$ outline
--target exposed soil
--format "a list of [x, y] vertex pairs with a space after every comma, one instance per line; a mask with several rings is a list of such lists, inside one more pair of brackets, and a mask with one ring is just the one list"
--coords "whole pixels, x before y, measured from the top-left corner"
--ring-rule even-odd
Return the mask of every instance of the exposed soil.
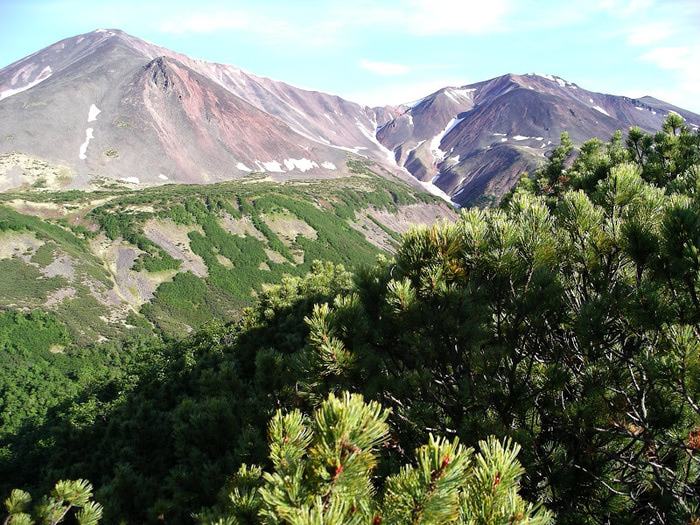
[[263, 234], [256, 229], [248, 217], [244, 217], [240, 219], [236, 219], [226, 212], [219, 220], [221, 227], [229, 233], [243, 237], [247, 234], [259, 240], [264, 240], [265, 238]]
[[61, 254], [60, 256], [56, 257], [52, 263], [42, 269], [42, 273], [48, 277], [61, 276], [73, 282], [75, 275], [73, 259], [66, 254]]
[[29, 263], [32, 255], [34, 251], [45, 243], [37, 239], [33, 235], [25, 233], [6, 232], [0, 235], [0, 259], [16, 257], [21, 257], [25, 262]]
[[313, 240], [317, 239], [317, 231], [304, 221], [299, 219], [293, 215], [280, 213], [265, 216], [264, 219], [272, 231], [279, 237], [283, 244], [289, 248], [299, 235]]
[[18, 152], [11, 152], [0, 155], [0, 192], [22, 187], [33, 187], [38, 191], [55, 191], [64, 188], [74, 176], [70, 169], [62, 166], [58, 166]]
[[194, 231], [202, 232], [201, 227], [193, 227], [174, 224], [171, 220], [152, 219], [148, 221], [144, 227], [144, 234], [152, 241], [159, 245], [172, 257], [178, 260], [182, 261], [181, 271], [190, 271], [199, 277], [204, 277], [208, 275], [208, 271], [203, 259], [192, 251], [190, 247], [188, 233]]
[[49, 296], [44, 304], [45, 307], [51, 307], [63, 301], [64, 299], [73, 297], [77, 291], [71, 287], [69, 288], [64, 288], [56, 291]]
[[366, 236], [367, 240], [381, 249], [393, 252], [395, 243], [391, 236], [368, 217], [372, 217], [387, 227], [401, 234], [405, 233], [409, 228], [417, 226], [430, 226], [443, 219], [454, 220], [457, 216], [457, 212], [452, 210], [441, 204], [423, 204], [419, 205], [402, 206], [395, 215], [385, 210], [379, 210], [372, 208], [365, 211], [365, 215], [357, 213], [358, 223], [350, 222], [350, 225], [357, 229]]
[[153, 298], [156, 287], [165, 279], [161, 276], [151, 275], [144, 271], [140, 272], [135, 272], [131, 270], [135, 260], [142, 253], [139, 249], [120, 240], [113, 241], [107, 238], [103, 234], [91, 242], [92, 249], [98, 256], [104, 260], [113, 278], [115, 285], [106, 299], [110, 304], [117, 304], [124, 302], [137, 307]]

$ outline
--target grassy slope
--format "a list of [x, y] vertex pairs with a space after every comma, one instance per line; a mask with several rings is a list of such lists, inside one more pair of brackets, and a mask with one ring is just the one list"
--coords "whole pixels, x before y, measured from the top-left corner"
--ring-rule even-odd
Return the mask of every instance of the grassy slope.
[[353, 176], [337, 179], [272, 182], [259, 175], [221, 184], [202, 186], [162, 186], [139, 190], [111, 188], [89, 193], [75, 191], [61, 192], [29, 190], [0, 195], [0, 300], [0, 310], [53, 310], [69, 328], [76, 343], [123, 337], [134, 323], [143, 325], [144, 316], [156, 328], [178, 338], [212, 318], [230, 319], [268, 283], [277, 283], [285, 275], [305, 275], [314, 260], [326, 260], [352, 267], [371, 261], [391, 242], [397, 225], [370, 227], [378, 221], [368, 216], [368, 209], [393, 214], [402, 206], [434, 202], [433, 198], [377, 175], [360, 161], [349, 161]]

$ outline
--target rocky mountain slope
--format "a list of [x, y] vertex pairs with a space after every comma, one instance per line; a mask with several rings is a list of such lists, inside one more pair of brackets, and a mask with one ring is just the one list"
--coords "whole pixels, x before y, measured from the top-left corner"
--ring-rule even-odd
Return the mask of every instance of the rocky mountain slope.
[[462, 205], [477, 202], [484, 204], [496, 202], [517, 180], [523, 171], [530, 171], [541, 165], [547, 153], [558, 144], [562, 132], [568, 132], [571, 139], [578, 145], [595, 136], [607, 141], [616, 130], [626, 131], [630, 126], [637, 126], [648, 132], [658, 131], [666, 114], [671, 111], [679, 112], [691, 125], [700, 126], [700, 116], [649, 97], [636, 100], [628, 98], [591, 92], [557, 77], [536, 74], [522, 75], [510, 74], [490, 80], [457, 88], [444, 88], [408, 106], [403, 106], [396, 117], [378, 130], [377, 139], [394, 152], [397, 163], [404, 167], [420, 180], [432, 183], [451, 196], [454, 202]]
[[[138, 184], [160, 184], [169, 182], [206, 183], [227, 180], [252, 172], [308, 174], [319, 178], [343, 172], [348, 151], [363, 154], [391, 166], [390, 155], [375, 139], [374, 111], [332, 95], [307, 91], [247, 73], [235, 67], [195, 60], [115, 30], [101, 30], [62, 41], [0, 70], [0, 153], [21, 152], [65, 168], [68, 188], [88, 188], [96, 177], [108, 177]], [[19, 169], [4, 175], [20, 184], [33, 182], [22, 178]], [[18, 185], [6, 180], [2, 189]]]
[[507, 75], [463, 87], [446, 87], [410, 105], [370, 108], [324, 93], [305, 90], [248, 73], [236, 67], [197, 60], [118, 31], [103, 29], [61, 41], [0, 70], [0, 191], [35, 185], [84, 189], [118, 182], [142, 186], [169, 183], [208, 183], [235, 179], [252, 172], [264, 172], [275, 179], [336, 177], [347, 173], [347, 155], [361, 156], [416, 187], [421, 186], [460, 205], [496, 203], [524, 171], [531, 171], [541, 164], [565, 130], [577, 145], [594, 136], [606, 140], [617, 130], [626, 131], [631, 125], [654, 132], [670, 110], [679, 113], [692, 125], [700, 125], [700, 116], [651, 98], [634, 99], [591, 92], [555, 76], [544, 75]]

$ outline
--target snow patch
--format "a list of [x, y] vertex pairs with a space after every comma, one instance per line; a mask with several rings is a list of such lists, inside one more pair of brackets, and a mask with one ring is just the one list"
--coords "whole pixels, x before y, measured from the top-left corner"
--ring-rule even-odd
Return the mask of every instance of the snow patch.
[[337, 170], [337, 168], [335, 164], [329, 161], [326, 161], [321, 164], [321, 165], [323, 168], [331, 170]]
[[255, 160], [255, 162], [258, 167], [262, 166], [261, 171], [277, 172], [280, 173], [285, 172], [282, 168], [280, 163], [276, 161], [263, 162]]
[[411, 110], [413, 109], [422, 103], [425, 99], [424, 97], [413, 102], [407, 104]]
[[514, 141], [533, 140], [541, 141], [545, 139], [542, 137], [533, 137], [518, 135], [516, 135], [512, 137]]
[[565, 87], [568, 83], [562, 79], [561, 78], [546, 74], [535, 73], [535, 75], [539, 76], [548, 80], [558, 83], [561, 87]]
[[593, 106], [593, 109], [607, 116], [610, 116], [604, 109], [599, 106]]
[[158, 175], [158, 178], [161, 180], [168, 180], [169, 178], [165, 175], [161, 173], [161, 174]]
[[501, 137], [501, 142], [507, 142], [508, 138], [507, 140], [507, 137], [503, 137], [502, 139]]
[[446, 154], [447, 153], [440, 149], [440, 144], [443, 138], [457, 125], [465, 119], [463, 118], [455, 117], [450, 120], [444, 130], [439, 134], [434, 137], [431, 141], [430, 146], [430, 150], [432, 153], [435, 160], [443, 160]]
[[80, 146], [79, 159], [82, 160], [88, 159], [86, 153], [88, 145], [90, 141], [95, 136], [93, 135], [94, 129], [92, 128], [86, 128], [86, 139], [84, 143]]
[[241, 162], [238, 162], [236, 166], [237, 169], [241, 171], [246, 171], [248, 172], [253, 171]]
[[140, 179], [137, 177], [123, 177], [125, 178], [120, 178], [120, 180], [127, 183], [140, 184]]
[[548, 80], [554, 81], [556, 79], [551, 75], [545, 74], [535, 73], [536, 76], [539, 76]]
[[474, 88], [470, 88], [468, 89], [449, 89], [444, 92], [454, 101], [458, 103], [464, 102], [458, 97], [465, 98], [471, 100], [471, 94], [477, 90]]
[[428, 192], [441, 198], [447, 202], [454, 205], [452, 200], [449, 195], [448, 195], [442, 190], [430, 182], [418, 181]]
[[[37, 85], [45, 80], [51, 76], [52, 71], [50, 66], [46, 66], [35, 80], [22, 87], [18, 88], [12, 89], [7, 90], [0, 93], [0, 100], [19, 93], [29, 89]], [[13, 78], [13, 83], [15, 82], [15, 78]]]
[[102, 112], [101, 111], [95, 104], [92, 104], [89, 109], [88, 115], [87, 122], [91, 122], [96, 121], [98, 114]]
[[[374, 130], [368, 130], [356, 117], [355, 121], [357, 126], [360, 131], [367, 139], [378, 147], [380, 151], [384, 152], [388, 161], [392, 164], [396, 164], [395, 158], [393, 152], [387, 148], [378, 141], [374, 132]], [[367, 149], [369, 148], [363, 147], [359, 147], [355, 149]]]
[[471, 93], [472, 93], [476, 92], [476, 88], [463, 88], [461, 89], [457, 89], [453, 90], [454, 93], [460, 95], [464, 97], [471, 98]]
[[299, 171], [304, 172], [319, 167], [317, 163], [305, 158], [297, 159], [290, 158], [283, 161], [288, 171], [289, 170], [298, 169]]
[[635, 106], [635, 109], [642, 111], [644, 110], [644, 108], [637, 106]]
[[[231, 70], [227, 69], [224, 74], [230, 81], [234, 83], [237, 88], [241, 89], [246, 87], [246, 79], [242, 75], [241, 71], [237, 69], [233, 69], [233, 73], [235, 73], [237, 78], [234, 77]], [[221, 80], [223, 86], [229, 88], [223, 84], [223, 77]]]
[[425, 141], [426, 140], [420, 140], [413, 148], [409, 148], [406, 152], [406, 159], [408, 159], [411, 153], [420, 147]]

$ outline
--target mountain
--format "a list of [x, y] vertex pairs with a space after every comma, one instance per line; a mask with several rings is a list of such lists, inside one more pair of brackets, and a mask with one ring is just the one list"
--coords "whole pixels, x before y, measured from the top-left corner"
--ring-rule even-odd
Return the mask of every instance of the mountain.
[[459, 205], [496, 203], [524, 172], [530, 172], [540, 166], [565, 130], [577, 145], [594, 136], [607, 141], [615, 131], [637, 126], [648, 132], [657, 130], [668, 111], [680, 113], [692, 126], [700, 125], [700, 116], [649, 97], [635, 99], [591, 92], [558, 77], [537, 74], [507, 75], [465, 86], [444, 88], [412, 104], [368, 108], [333, 95], [303, 89], [248, 73], [234, 66], [194, 59], [118, 31], [101, 29], [88, 34], [68, 38], [0, 70], [0, 191], [29, 186], [87, 189], [117, 183], [139, 187], [169, 183], [210, 183], [240, 178], [251, 172], [263, 172], [273, 179], [338, 177], [348, 173], [347, 160], [364, 157], [374, 162], [380, 172], [396, 176], [415, 187], [422, 187]]
[[690, 125], [700, 126], [700, 116], [650, 97], [635, 99], [591, 92], [558, 77], [537, 74], [519, 75], [509, 74], [494, 79], [457, 88], [444, 88], [410, 105], [402, 106], [393, 119], [378, 129], [377, 139], [394, 153], [397, 163], [421, 181], [432, 183], [451, 197], [455, 203], [462, 205], [478, 202], [482, 204], [495, 203], [517, 180], [522, 172], [534, 170], [542, 164], [547, 153], [558, 144], [562, 132], [567, 132], [577, 146], [594, 136], [607, 141], [616, 130], [626, 131], [630, 126], [637, 126], [648, 133], [658, 130], [666, 114], [672, 111], [679, 113]]
[[412, 225], [456, 218], [452, 205], [426, 194], [421, 184], [394, 163], [392, 154], [375, 139], [376, 112], [336, 96], [304, 90], [247, 73], [237, 68], [193, 59], [115, 30], [99, 30], [59, 42], [0, 70], [0, 310], [52, 311], [83, 341], [119, 338], [142, 321], [167, 333], [182, 335], [213, 318], [230, 319], [266, 286], [289, 276], [308, 274], [316, 259], [354, 267], [391, 252], [400, 234]]
[[[344, 172], [348, 152], [377, 159], [407, 180], [411, 179], [390, 161], [391, 154], [376, 141], [374, 111], [336, 96], [304, 90], [247, 73], [238, 68], [189, 58], [116, 30], [98, 30], [88, 34], [68, 38], [0, 70], [0, 153], [19, 152], [47, 161], [62, 171], [64, 184], [70, 188], [89, 188], [97, 179], [108, 178], [149, 185], [167, 183], [209, 183], [237, 178], [252, 171], [280, 175], [291, 172], [296, 175], [327, 176]], [[0, 189], [33, 183], [15, 169]]]

